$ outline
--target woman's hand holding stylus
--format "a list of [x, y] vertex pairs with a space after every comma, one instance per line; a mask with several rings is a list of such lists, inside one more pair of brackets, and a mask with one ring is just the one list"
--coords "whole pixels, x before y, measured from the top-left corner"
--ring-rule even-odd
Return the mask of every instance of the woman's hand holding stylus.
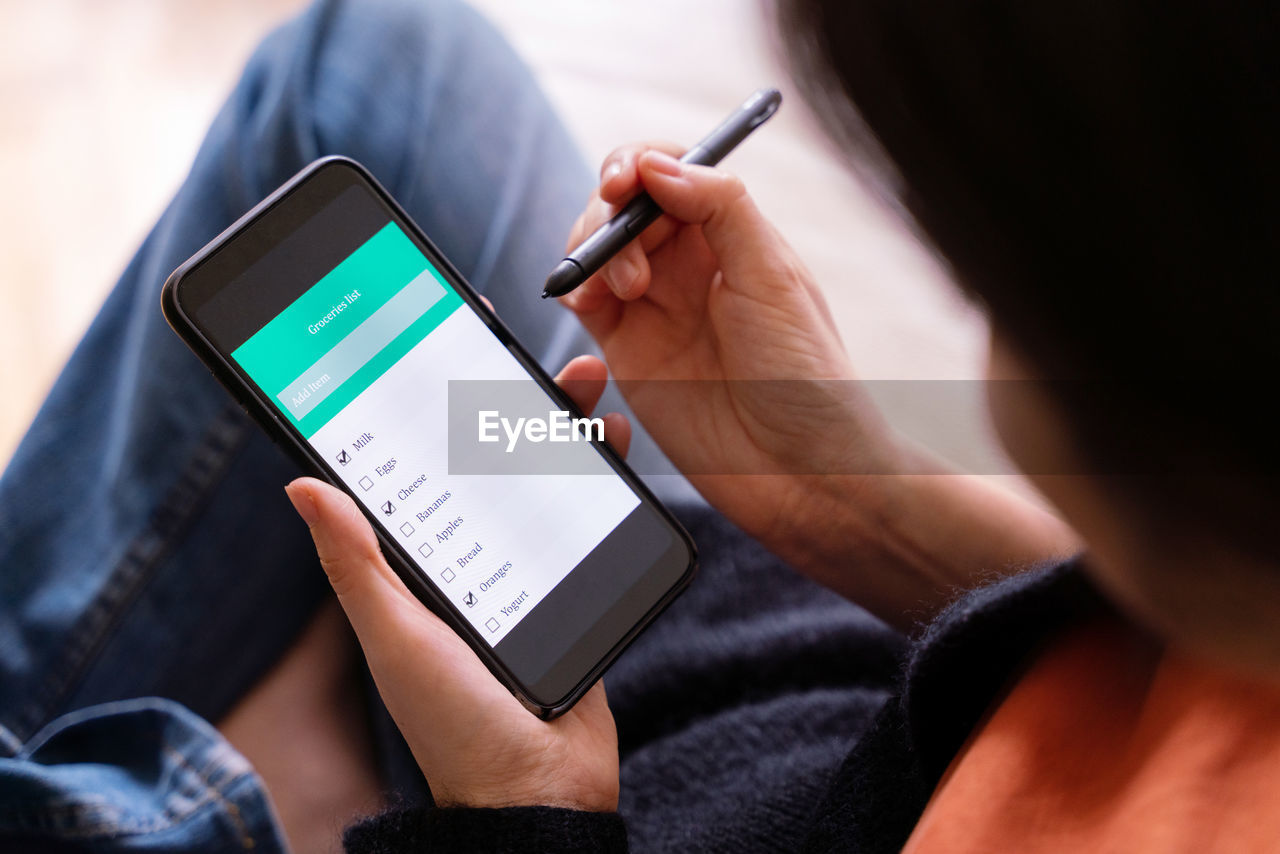
[[[643, 189], [666, 214], [563, 301], [593, 334], [633, 411], [676, 466], [715, 507], [790, 563], [901, 626], [927, 614], [958, 586], [970, 583], [977, 572], [1058, 551], [1069, 538], [1046, 514], [979, 481], [950, 475], [925, 455], [900, 445], [858, 384], [823, 297], [805, 266], [756, 206], [741, 181], [723, 170], [678, 162], [679, 147], [658, 142], [620, 147], [605, 160], [600, 186], [573, 229], [568, 245], [574, 246]], [[1028, 535], [1001, 535], [990, 520], [1021, 518]]]
[[791, 559], [793, 542], [811, 536], [807, 529], [817, 509], [814, 473], [889, 472], [894, 466], [895, 448], [878, 415], [853, 384], [854, 373], [823, 297], [804, 265], [757, 207], [739, 179], [722, 170], [679, 163], [676, 145], [656, 144], [621, 147], [604, 162], [601, 185], [574, 227], [568, 245], [573, 246], [643, 188], [667, 214], [563, 302], [575, 311], [602, 348], [610, 368], [639, 419], [670, 458], [710, 502], [748, 532]]

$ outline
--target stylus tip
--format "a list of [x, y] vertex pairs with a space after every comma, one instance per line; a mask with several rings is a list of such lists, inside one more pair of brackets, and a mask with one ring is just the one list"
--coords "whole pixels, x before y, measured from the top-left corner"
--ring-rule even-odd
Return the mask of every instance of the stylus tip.
[[564, 258], [554, 269], [548, 277], [544, 287], [543, 298], [563, 296], [582, 284], [585, 278], [584, 271], [576, 262], [568, 258]]

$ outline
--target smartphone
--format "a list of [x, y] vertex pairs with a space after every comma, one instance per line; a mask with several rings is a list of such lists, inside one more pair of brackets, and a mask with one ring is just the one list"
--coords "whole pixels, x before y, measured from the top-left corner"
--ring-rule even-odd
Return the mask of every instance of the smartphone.
[[[385, 557], [415, 595], [466, 640], [493, 673], [533, 713], [549, 720], [573, 706], [631, 641], [690, 583], [696, 568], [696, 548], [687, 533], [591, 426], [555, 448], [557, 466], [537, 474], [456, 471], [448, 451], [451, 387], [470, 380], [496, 390], [519, 385], [511, 405], [527, 408], [530, 388], [546, 410], [577, 420], [583, 416], [366, 168], [347, 158], [330, 157], [312, 163], [174, 272], [163, 286], [162, 309], [171, 326], [250, 415], [307, 470], [350, 494], [377, 532]], [[552, 445], [533, 442], [520, 449], [526, 457]]]

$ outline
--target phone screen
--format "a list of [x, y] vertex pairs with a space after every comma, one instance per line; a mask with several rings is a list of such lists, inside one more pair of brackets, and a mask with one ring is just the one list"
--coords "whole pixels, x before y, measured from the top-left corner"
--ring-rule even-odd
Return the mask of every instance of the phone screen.
[[[662, 588], [670, 588], [690, 567], [679, 537], [637, 489], [617, 472], [594, 441], [574, 441], [556, 451], [575, 458], [562, 473], [499, 475], [450, 472], [450, 382], [520, 381], [543, 396], [549, 414], [563, 407], [530, 379], [530, 372], [470, 303], [451, 275], [430, 259], [431, 251], [370, 188], [355, 184], [309, 215], [287, 233], [258, 239], [268, 249], [195, 308], [194, 319], [234, 366], [361, 504], [389, 540], [526, 686], [541, 684], [547, 697], [554, 695], [637, 620]], [[575, 425], [576, 439], [599, 425]]]

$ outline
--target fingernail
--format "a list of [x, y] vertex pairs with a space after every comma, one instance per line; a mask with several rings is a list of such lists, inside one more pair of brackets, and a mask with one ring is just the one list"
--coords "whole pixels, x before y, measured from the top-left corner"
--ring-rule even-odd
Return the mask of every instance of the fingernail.
[[622, 164], [616, 160], [608, 164], [605, 169], [601, 179], [601, 184], [607, 184], [613, 178], [620, 174], [622, 170]]
[[663, 152], [650, 150], [646, 155], [647, 164], [654, 171], [671, 176], [680, 176], [683, 171], [683, 164], [675, 158]]
[[299, 515], [308, 526], [314, 525], [318, 520], [319, 514], [313, 498], [309, 490], [294, 481], [285, 487], [286, 494]]
[[638, 268], [631, 260], [625, 257], [617, 257], [610, 262], [609, 269], [609, 277], [615, 291], [624, 289], [632, 283], [638, 274]]

